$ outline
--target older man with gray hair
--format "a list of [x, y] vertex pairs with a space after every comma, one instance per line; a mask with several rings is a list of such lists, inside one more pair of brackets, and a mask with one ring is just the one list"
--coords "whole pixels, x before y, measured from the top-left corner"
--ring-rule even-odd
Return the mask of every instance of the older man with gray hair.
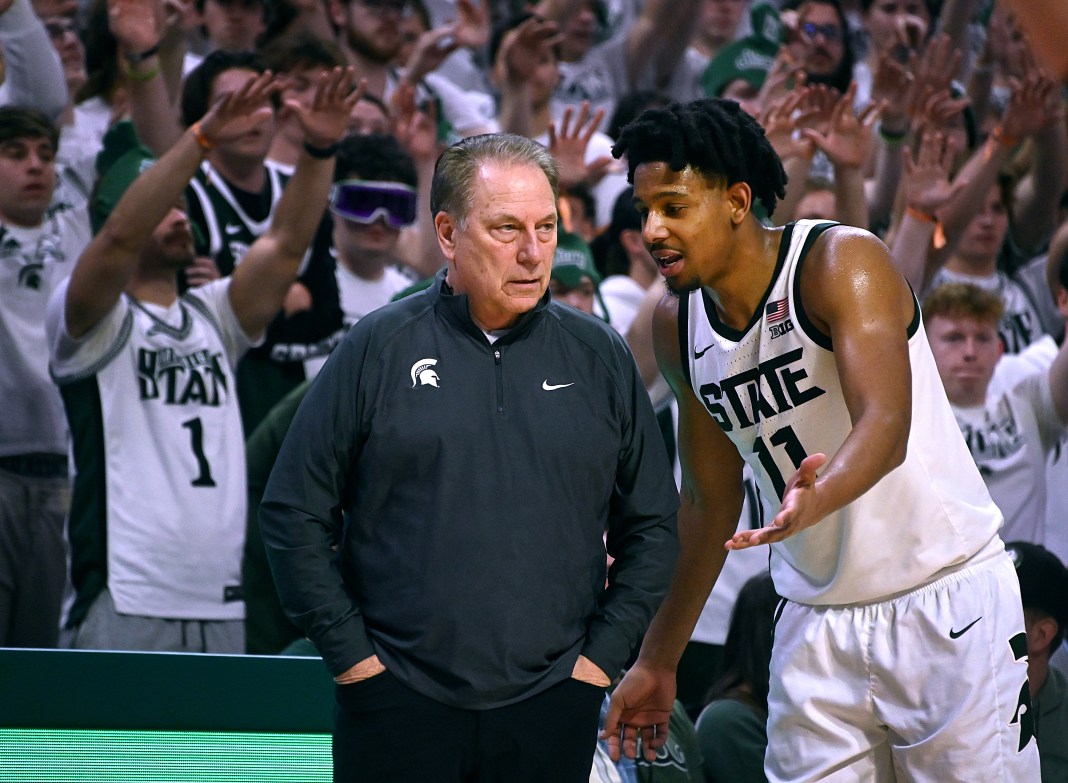
[[[606, 687], [624, 665], [665, 591], [675, 561], [677, 495], [651, 407], [626, 344], [605, 322], [552, 301], [547, 291], [557, 236], [557, 173], [546, 149], [520, 136], [497, 134], [469, 138], [443, 152], [435, 171], [431, 196], [437, 239], [448, 264], [428, 289], [361, 318], [333, 353], [293, 421], [265, 494], [260, 522], [284, 609], [318, 648], [337, 683], [334, 737], [334, 776], [336, 781], [588, 781], [599, 711]], [[606, 549], [616, 559], [606, 577]]]

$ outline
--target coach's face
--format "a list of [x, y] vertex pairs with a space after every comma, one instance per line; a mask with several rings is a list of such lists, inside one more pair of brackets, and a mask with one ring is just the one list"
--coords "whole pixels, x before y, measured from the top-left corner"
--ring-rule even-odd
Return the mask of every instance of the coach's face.
[[557, 212], [552, 189], [544, 173], [535, 165], [487, 162], [480, 167], [472, 185], [468, 213], [463, 221], [445, 212], [439, 212], [435, 219], [439, 242], [448, 262], [448, 282], [455, 292], [468, 295], [471, 314], [477, 325], [486, 330], [504, 329], [514, 325], [520, 315], [534, 308], [546, 291], [557, 241]]

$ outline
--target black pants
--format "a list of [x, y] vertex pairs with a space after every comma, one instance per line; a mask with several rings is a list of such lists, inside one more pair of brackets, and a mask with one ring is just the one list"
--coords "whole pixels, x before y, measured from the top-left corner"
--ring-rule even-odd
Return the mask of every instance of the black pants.
[[571, 678], [519, 703], [488, 710], [469, 710], [449, 706], [420, 695], [400, 682], [388, 671], [362, 682], [337, 687], [333, 741], [334, 783], [585, 783], [589, 780], [604, 689]]

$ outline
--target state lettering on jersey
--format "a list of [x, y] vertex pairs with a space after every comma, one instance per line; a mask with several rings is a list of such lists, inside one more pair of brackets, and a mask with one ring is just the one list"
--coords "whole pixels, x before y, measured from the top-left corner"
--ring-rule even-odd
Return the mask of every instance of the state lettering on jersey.
[[732, 432], [736, 426], [741, 429], [754, 426], [760, 421], [793, 409], [824, 394], [825, 390], [815, 385], [803, 385], [808, 376], [803, 366], [803, 348], [798, 348], [761, 362], [755, 367], [724, 379], [718, 383], [705, 383], [700, 388], [700, 396], [711, 416], [726, 433]]
[[994, 460], [1003, 459], [1019, 452], [1024, 446], [1023, 435], [1007, 400], [1003, 397], [994, 409], [986, 412], [983, 423], [979, 426], [957, 419], [972, 457], [982, 472], [985, 467], [984, 463]]
[[141, 400], [159, 400], [168, 405], [181, 405], [194, 404], [217, 407], [224, 401], [227, 388], [223, 354], [205, 349], [183, 354], [169, 348], [154, 350], [140, 348], [138, 352], [138, 382]]

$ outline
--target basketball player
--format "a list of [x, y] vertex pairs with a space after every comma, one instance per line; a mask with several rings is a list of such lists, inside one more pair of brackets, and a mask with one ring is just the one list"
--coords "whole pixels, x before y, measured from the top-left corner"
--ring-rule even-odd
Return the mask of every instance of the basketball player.
[[[636, 664], [616, 689], [605, 729], [616, 751], [635, 756], [640, 738], [647, 759], [662, 744], [675, 687], [674, 669], [728, 550], [771, 544], [771, 573], [784, 602], [778, 613], [771, 673], [766, 771], [769, 781], [1038, 781], [1039, 773], [1028, 700], [1026, 648], [1018, 582], [997, 531], [1002, 520], [967, 452], [939, 380], [914, 298], [882, 243], [864, 230], [804, 220], [769, 230], [751, 214], [756, 200], [770, 213], [784, 193], [785, 175], [761, 128], [732, 101], [712, 99], [647, 111], [623, 131], [613, 153], [627, 156], [645, 241], [672, 291], [657, 307], [653, 329], [658, 361], [680, 405], [679, 448], [682, 462], [681, 555], [670, 592], [649, 629]], [[736, 533], [745, 463], [756, 475], [766, 524]]]

